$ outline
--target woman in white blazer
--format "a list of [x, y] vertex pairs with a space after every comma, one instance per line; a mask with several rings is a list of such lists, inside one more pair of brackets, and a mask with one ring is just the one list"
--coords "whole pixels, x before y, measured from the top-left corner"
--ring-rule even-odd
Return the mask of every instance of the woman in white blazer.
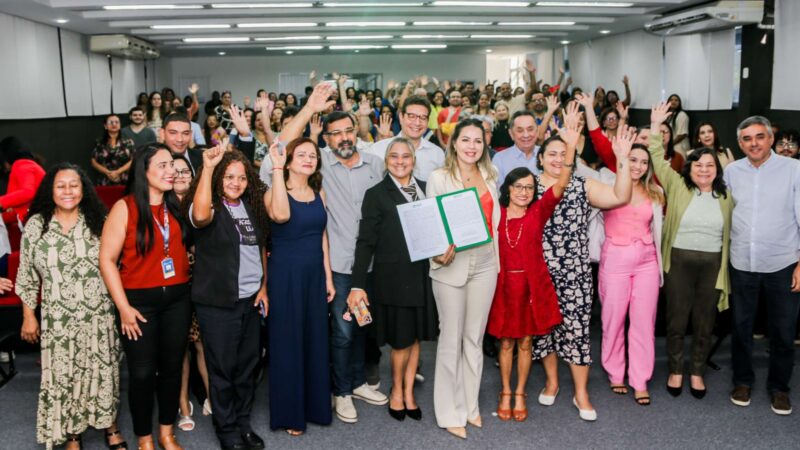
[[426, 194], [428, 198], [469, 188], [477, 188], [489, 231], [493, 237], [492, 242], [456, 253], [452, 245], [445, 254], [431, 259], [430, 274], [440, 322], [440, 333], [437, 350], [434, 389], [434, 408], [438, 425], [458, 437], [466, 439], [466, 423], [480, 428], [482, 424], [478, 403], [478, 397], [483, 366], [482, 342], [495, 289], [499, 265], [496, 235], [500, 217], [500, 207], [497, 195], [497, 172], [491, 163], [481, 121], [466, 118], [457, 124], [447, 149], [444, 167], [433, 171], [428, 180]]

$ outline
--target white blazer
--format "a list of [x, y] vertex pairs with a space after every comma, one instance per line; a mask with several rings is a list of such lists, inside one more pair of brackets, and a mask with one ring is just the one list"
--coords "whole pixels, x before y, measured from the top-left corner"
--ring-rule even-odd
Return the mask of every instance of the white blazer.
[[[466, 285], [469, 269], [469, 258], [457, 253], [451, 264], [447, 266], [443, 266], [430, 259], [430, 277], [435, 280], [454, 287], [460, 287]], [[443, 167], [433, 171], [427, 180], [426, 197], [430, 198], [440, 195], [465, 189], [458, 173], [453, 178]], [[500, 207], [496, 183], [488, 178], [488, 173], [481, 169], [481, 174], [484, 179], [487, 189], [493, 199], [492, 224], [493, 246], [495, 257], [496, 269], [499, 273], [499, 252], [497, 240], [498, 228], [500, 217]]]

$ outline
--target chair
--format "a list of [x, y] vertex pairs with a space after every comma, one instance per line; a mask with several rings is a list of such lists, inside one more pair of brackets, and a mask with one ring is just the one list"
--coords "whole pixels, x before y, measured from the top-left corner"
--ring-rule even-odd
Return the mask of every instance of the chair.
[[[8, 352], [9, 356], [9, 361], [8, 363], [0, 363], [0, 388], [10, 381], [17, 373], [14, 360], [14, 350], [20, 331], [22, 323], [22, 303], [20, 298], [12, 291], [0, 296], [0, 351]], [[10, 279], [15, 280], [19, 265], [19, 251], [15, 251], [9, 255], [8, 264], [8, 274]]]

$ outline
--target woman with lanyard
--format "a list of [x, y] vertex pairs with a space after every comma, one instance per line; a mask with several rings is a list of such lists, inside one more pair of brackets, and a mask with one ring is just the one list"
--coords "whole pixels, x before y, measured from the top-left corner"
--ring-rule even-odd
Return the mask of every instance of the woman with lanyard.
[[215, 429], [222, 449], [263, 448], [263, 441], [250, 428], [250, 416], [255, 388], [254, 371], [259, 360], [259, 312], [266, 317], [267, 310], [265, 241], [268, 224], [263, 199], [265, 188], [245, 155], [239, 151], [227, 152], [221, 145], [203, 152], [203, 167], [187, 195], [190, 203], [187, 214], [194, 229], [195, 261], [193, 272], [192, 298], [200, 325], [209, 376], [209, 389]]
[[123, 348], [127, 357], [129, 376], [129, 402], [134, 429], [140, 450], [154, 450], [152, 431], [153, 398], [158, 399], [159, 446], [167, 450], [182, 450], [173, 433], [173, 424], [178, 408], [182, 365], [191, 317], [189, 266], [185, 241], [186, 229], [179, 217], [178, 201], [173, 189], [175, 174], [172, 155], [162, 143], [142, 147], [135, 153], [127, 195], [112, 207], [103, 229], [99, 259], [101, 274], [119, 312]]

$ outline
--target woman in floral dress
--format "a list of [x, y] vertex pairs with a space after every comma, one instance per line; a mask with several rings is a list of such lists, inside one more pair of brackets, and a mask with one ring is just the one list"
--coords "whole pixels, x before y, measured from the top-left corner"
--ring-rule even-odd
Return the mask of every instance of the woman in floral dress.
[[[68, 449], [80, 448], [80, 434], [90, 426], [106, 430], [106, 438], [111, 449], [127, 448], [117, 428], [116, 421], [119, 402], [119, 373], [120, 351], [113, 306], [100, 275], [98, 264], [99, 240], [106, 212], [87, 175], [79, 167], [63, 162], [47, 172], [33, 200], [23, 235], [16, 290], [23, 303], [22, 339], [31, 343], [41, 340], [41, 362], [42, 374], [38, 408], [37, 440], [49, 449], [66, 441]], [[42, 288], [41, 301], [41, 324], [37, 320], [35, 314], [41, 284]]]

